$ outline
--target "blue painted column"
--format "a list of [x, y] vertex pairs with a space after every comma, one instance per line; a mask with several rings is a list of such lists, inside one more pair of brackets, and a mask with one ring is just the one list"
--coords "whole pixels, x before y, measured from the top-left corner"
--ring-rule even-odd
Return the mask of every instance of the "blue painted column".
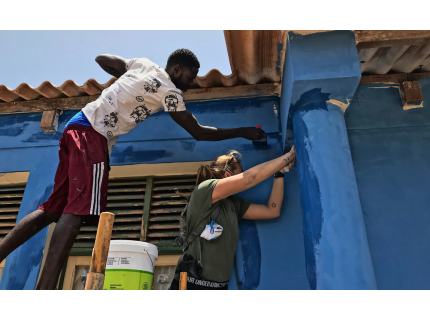
[[[20, 290], [25, 289], [30, 290], [35, 289], [42, 261], [45, 243], [49, 227], [46, 227], [14, 251], [7, 257], [5, 266], [0, 283], [0, 290]], [[51, 147], [47, 148], [41, 148], [37, 151], [43, 154], [42, 160], [33, 167], [30, 173], [18, 215], [17, 222], [38, 208], [38, 206], [48, 199], [53, 189], [54, 178], [58, 162], [58, 147]]]
[[369, 249], [344, 117], [344, 112], [347, 108], [360, 81], [361, 73], [354, 33], [350, 31], [335, 31], [302, 35], [290, 32], [287, 45], [281, 102], [281, 119], [285, 151], [294, 143], [296, 149], [301, 201], [303, 213], [304, 233], [307, 275], [311, 289], [377, 289], [371, 256]]

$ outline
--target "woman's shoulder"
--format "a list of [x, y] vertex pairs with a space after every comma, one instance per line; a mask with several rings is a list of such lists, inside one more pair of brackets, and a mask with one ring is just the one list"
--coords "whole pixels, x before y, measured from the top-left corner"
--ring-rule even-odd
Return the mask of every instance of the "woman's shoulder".
[[209, 179], [202, 182], [198, 185], [197, 185], [195, 189], [198, 191], [201, 190], [205, 190], [209, 188], [214, 188], [216, 184], [217, 184], [220, 179]]

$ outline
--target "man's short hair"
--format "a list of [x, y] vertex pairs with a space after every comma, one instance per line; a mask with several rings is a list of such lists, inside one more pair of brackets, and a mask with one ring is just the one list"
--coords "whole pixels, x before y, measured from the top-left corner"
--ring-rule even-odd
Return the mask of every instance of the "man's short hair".
[[181, 68], [186, 67], [190, 69], [194, 67], [196, 68], [200, 68], [200, 64], [195, 54], [191, 51], [187, 49], [180, 49], [176, 50], [169, 56], [166, 67], [168, 69], [178, 64]]

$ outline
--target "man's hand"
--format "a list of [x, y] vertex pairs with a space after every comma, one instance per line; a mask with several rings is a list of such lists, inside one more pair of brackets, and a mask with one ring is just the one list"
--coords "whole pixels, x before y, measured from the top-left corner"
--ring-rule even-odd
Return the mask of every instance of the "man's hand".
[[243, 138], [250, 140], [257, 140], [262, 138], [265, 133], [265, 131], [259, 128], [253, 127], [244, 127], [243, 129], [242, 127], [243, 133]]

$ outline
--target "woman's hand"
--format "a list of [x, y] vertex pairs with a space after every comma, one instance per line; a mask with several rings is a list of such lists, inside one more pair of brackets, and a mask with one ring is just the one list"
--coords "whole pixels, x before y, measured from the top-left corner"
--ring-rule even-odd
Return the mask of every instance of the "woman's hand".
[[288, 153], [285, 154], [288, 164], [289, 165], [287, 165], [278, 171], [282, 173], [289, 172], [289, 171], [295, 163], [296, 159], [295, 153], [295, 149], [293, 145], [291, 149]]

